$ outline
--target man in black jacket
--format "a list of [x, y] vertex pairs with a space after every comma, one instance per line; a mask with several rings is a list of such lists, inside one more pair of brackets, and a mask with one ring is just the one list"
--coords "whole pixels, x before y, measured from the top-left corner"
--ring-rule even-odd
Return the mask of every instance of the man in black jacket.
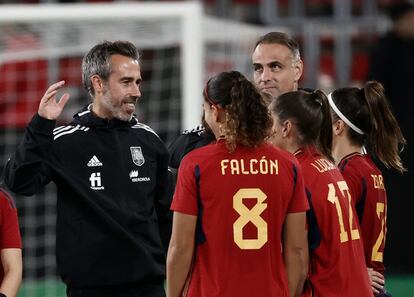
[[56, 93], [65, 85], [63, 81], [51, 85], [41, 100], [38, 111], [29, 124], [22, 141], [6, 165], [5, 172], [5, 181], [10, 189], [20, 194], [29, 195], [34, 194], [52, 180], [57, 186], [58, 197], [57, 208], [57, 260], [63, 281], [67, 284], [68, 297], [118, 296], [160, 297], [165, 295], [163, 284], [165, 276], [165, 255], [162, 244], [162, 237], [168, 243], [170, 227], [169, 199], [166, 193], [168, 185], [168, 153], [163, 143], [152, 129], [138, 122], [134, 114], [135, 106], [141, 95], [140, 90], [141, 76], [137, 49], [133, 44], [123, 41], [110, 42], [106, 41], [93, 47], [85, 56], [82, 63], [83, 83], [92, 98], [92, 103], [75, 115], [71, 124], [54, 129], [55, 124], [70, 96], [66, 93], [57, 101]]

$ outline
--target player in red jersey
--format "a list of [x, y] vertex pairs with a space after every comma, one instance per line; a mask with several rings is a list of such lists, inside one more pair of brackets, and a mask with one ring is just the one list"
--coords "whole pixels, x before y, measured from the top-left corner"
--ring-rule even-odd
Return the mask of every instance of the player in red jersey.
[[264, 101], [254, 85], [237, 71], [222, 73], [210, 79], [205, 88], [203, 105], [206, 121], [216, 137], [217, 141], [187, 154], [180, 165], [177, 184], [172, 204], [174, 215], [172, 236], [167, 257], [167, 296], [219, 297], [256, 297], [297, 296], [296, 292], [300, 292], [306, 277], [306, 249], [305, 212], [308, 208], [304, 190], [302, 173], [294, 157], [266, 142], [270, 134], [272, 121]]
[[22, 278], [22, 244], [19, 227], [16, 207], [12, 198], [3, 188], [0, 188], [0, 253], [1, 257], [0, 266], [0, 297], [7, 296], [9, 297], [16, 296], [20, 286]]
[[274, 134], [271, 140], [274, 144], [294, 154], [302, 167], [310, 209], [307, 214], [308, 224], [308, 236], [310, 259], [308, 282], [303, 296], [324, 296], [335, 297], [351, 296], [368, 297], [372, 295], [364, 260], [363, 248], [359, 233], [357, 221], [351, 207], [351, 198], [347, 184], [338, 169], [329, 159], [331, 155], [332, 126], [329, 107], [326, 96], [320, 91], [311, 92], [297, 91], [284, 94], [273, 101], [270, 107], [274, 122]]
[[381, 84], [377, 82], [368, 82], [364, 88], [344, 88], [338, 89], [328, 96], [332, 115], [334, 136], [333, 137], [333, 156], [348, 185], [358, 217], [364, 246], [366, 264], [371, 280], [372, 289], [375, 294], [381, 293], [387, 296], [384, 290], [384, 266], [383, 261], [386, 233], [387, 198], [382, 174], [368, 154], [363, 154], [363, 148], [365, 144], [372, 155], [376, 156], [386, 167], [392, 167], [402, 173], [405, 169], [399, 156], [399, 146], [404, 145], [405, 141], [398, 124], [389, 107]]

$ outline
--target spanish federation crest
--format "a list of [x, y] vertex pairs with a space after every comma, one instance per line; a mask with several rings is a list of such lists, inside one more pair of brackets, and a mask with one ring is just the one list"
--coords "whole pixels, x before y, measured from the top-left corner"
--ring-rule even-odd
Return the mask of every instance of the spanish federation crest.
[[131, 154], [133, 162], [138, 166], [142, 166], [145, 162], [145, 160], [142, 151], [141, 147], [130, 147]]

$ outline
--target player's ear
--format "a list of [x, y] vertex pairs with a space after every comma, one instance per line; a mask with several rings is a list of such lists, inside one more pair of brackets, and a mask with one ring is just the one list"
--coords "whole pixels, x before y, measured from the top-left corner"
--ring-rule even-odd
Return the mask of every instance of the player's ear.
[[338, 120], [333, 123], [333, 132], [335, 136], [340, 136], [342, 134], [345, 129], [345, 125], [343, 121], [342, 120]]
[[291, 133], [293, 126], [291, 121], [289, 120], [285, 120], [282, 124], [282, 136], [284, 137], [288, 137]]
[[90, 76], [91, 83], [95, 94], [100, 93], [102, 93], [104, 90], [104, 82], [102, 78], [97, 74]]

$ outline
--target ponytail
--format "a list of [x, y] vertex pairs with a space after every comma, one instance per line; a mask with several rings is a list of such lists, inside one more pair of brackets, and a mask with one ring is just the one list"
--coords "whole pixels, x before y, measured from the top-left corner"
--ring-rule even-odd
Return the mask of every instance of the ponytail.
[[401, 172], [407, 171], [406, 170], [399, 155], [400, 147], [405, 145], [406, 141], [402, 133], [398, 123], [393, 114], [386, 98], [384, 89], [382, 85], [375, 81], [369, 81], [364, 88], [364, 98], [367, 105], [372, 125], [369, 133], [367, 133], [367, 139], [372, 151], [387, 168], [391, 167]]
[[[351, 142], [362, 147], [366, 144], [373, 155], [377, 156], [382, 163], [388, 168], [392, 167], [400, 172], [406, 171], [399, 155], [400, 147], [405, 145], [406, 141], [386, 99], [383, 86], [379, 82], [371, 81], [366, 83], [365, 87], [361, 89], [355, 88], [341, 88], [334, 91], [331, 95], [335, 106], [341, 113], [353, 126], [358, 128], [358, 131], [351, 127], [348, 129], [347, 134]], [[339, 115], [332, 109], [333, 120], [339, 119]]]

